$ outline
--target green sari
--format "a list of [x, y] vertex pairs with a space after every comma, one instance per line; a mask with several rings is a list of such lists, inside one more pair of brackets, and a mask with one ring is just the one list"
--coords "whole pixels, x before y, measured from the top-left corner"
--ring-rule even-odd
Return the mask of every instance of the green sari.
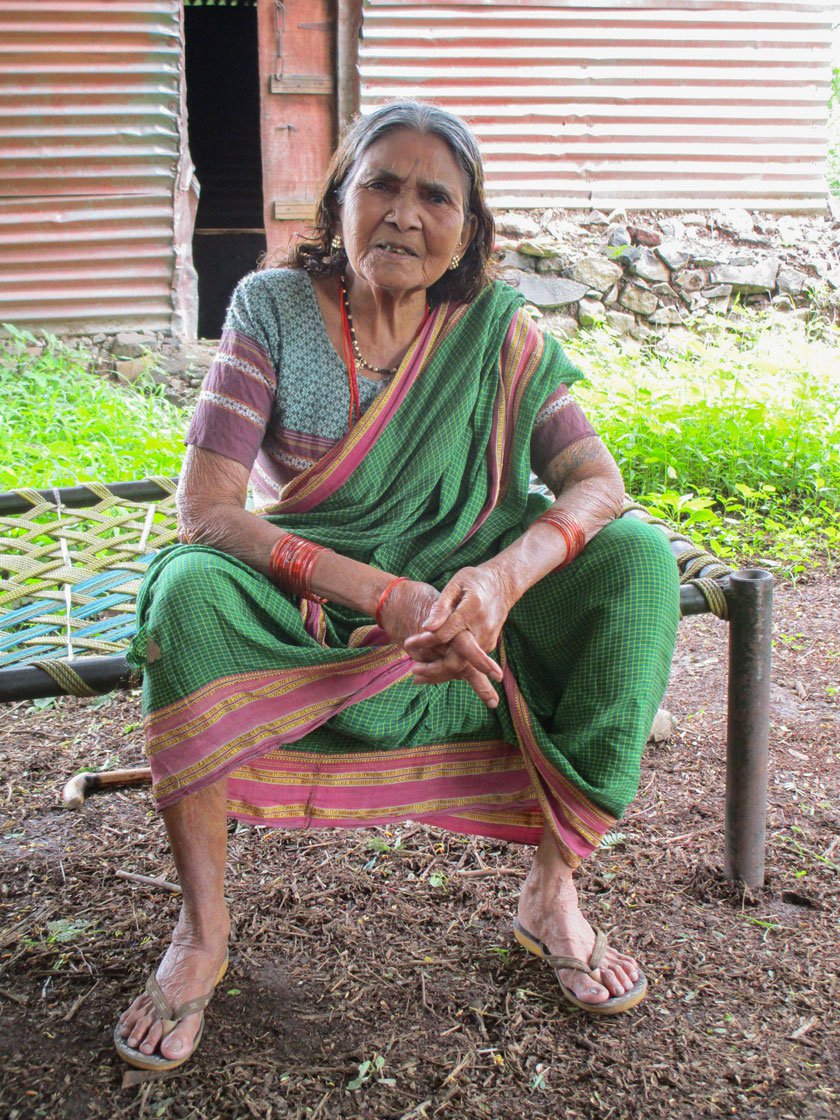
[[[295, 601], [247, 565], [204, 546], [177, 546], [160, 553], [149, 568], [137, 606], [141, 625], [132, 656], [143, 665], [148, 748], [159, 807], [213, 782], [227, 778], [230, 813], [242, 819], [284, 827], [377, 825], [408, 817], [463, 831], [536, 844], [547, 821], [571, 861], [590, 853], [636, 793], [641, 751], [666, 683], [678, 617], [677, 571], [663, 534], [630, 518], [609, 524], [567, 569], [549, 575], [522, 597], [507, 621], [498, 653], [504, 672], [498, 709], [489, 712], [464, 681], [418, 688], [411, 681], [411, 660], [369, 619], [341, 606]], [[531, 434], [537, 412], [550, 392], [581, 377], [552, 337], [538, 332], [513, 289], [496, 283], [470, 304], [437, 307], [391, 382], [342, 441], [287, 486], [278, 504], [260, 512], [272, 522], [365, 563], [441, 587], [463, 566], [482, 564], [520, 535], [550, 502], [529, 490]]]

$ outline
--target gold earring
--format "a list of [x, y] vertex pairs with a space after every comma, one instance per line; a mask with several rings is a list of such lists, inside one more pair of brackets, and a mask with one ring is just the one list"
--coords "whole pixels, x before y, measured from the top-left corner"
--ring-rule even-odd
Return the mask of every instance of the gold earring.
[[461, 262], [461, 255], [456, 253], [452, 258], [450, 263], [449, 270], [456, 270], [459, 266]]
[[335, 251], [340, 251], [343, 247], [343, 241], [340, 235], [336, 235], [332, 237], [331, 244], [331, 248]]

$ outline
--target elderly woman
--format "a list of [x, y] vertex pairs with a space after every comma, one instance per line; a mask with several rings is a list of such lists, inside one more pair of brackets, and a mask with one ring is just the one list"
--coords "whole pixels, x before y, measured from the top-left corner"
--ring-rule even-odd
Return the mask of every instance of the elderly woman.
[[[513, 927], [523, 947], [548, 961], [567, 1000], [595, 1014], [621, 1012], [643, 999], [647, 983], [637, 963], [596, 934], [579, 909], [572, 875], [636, 794], [642, 748], [667, 679], [679, 608], [676, 569], [663, 534], [631, 519], [616, 520], [624, 493], [618, 468], [567, 390], [581, 376], [552, 336], [540, 334], [513, 287], [488, 279], [495, 227], [483, 195], [481, 160], [465, 123], [436, 107], [401, 101], [357, 120], [341, 141], [320, 196], [315, 234], [295, 247], [288, 268], [258, 271], [239, 284], [191, 426], [180, 488], [181, 543], [154, 559], [141, 592], [134, 659], [143, 665], [147, 735], [154, 785], [183, 890], [182, 913], [160, 966], [114, 1029], [116, 1047], [127, 1063], [164, 1070], [183, 1063], [199, 1044], [205, 1007], [226, 968], [229, 921], [224, 899], [227, 817], [279, 827], [382, 825], [407, 818], [464, 832], [537, 846]], [[532, 468], [556, 497], [553, 503], [528, 488]], [[249, 482], [262, 509], [248, 509]]]

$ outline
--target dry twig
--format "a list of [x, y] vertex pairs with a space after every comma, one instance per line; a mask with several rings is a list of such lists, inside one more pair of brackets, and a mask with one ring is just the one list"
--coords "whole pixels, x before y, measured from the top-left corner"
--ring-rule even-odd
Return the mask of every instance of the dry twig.
[[168, 891], [174, 894], [181, 894], [181, 888], [178, 884], [162, 879], [122, 870], [117, 870], [114, 875], [121, 879], [145, 885], [157, 887]]

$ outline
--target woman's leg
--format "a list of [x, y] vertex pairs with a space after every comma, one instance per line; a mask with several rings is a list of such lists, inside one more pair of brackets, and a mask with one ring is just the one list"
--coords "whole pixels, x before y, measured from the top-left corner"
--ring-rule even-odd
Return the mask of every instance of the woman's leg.
[[[507, 642], [525, 669], [518, 676], [520, 689], [539, 723], [541, 751], [559, 778], [552, 791], [562, 814], [568, 805], [570, 814], [558, 823], [574, 832], [577, 804], [566, 797], [568, 786], [600, 812], [619, 818], [637, 791], [641, 757], [653, 716], [664, 693], [677, 628], [679, 595], [677, 570], [666, 538], [658, 529], [625, 517], [607, 526], [567, 571], [537, 587], [533, 605], [523, 598], [521, 616]], [[519, 920], [555, 954], [589, 961], [596, 935], [579, 909], [572, 869], [550, 831], [545, 828], [519, 903]], [[630, 989], [640, 975], [635, 960], [609, 948], [598, 974], [602, 983], [595, 983], [584, 973], [563, 969], [562, 980], [582, 1001], [597, 1004]]]
[[[595, 933], [579, 907], [572, 869], [565, 861], [547, 827], [535, 854], [534, 860], [519, 899], [518, 916], [523, 926], [545, 944], [553, 955], [571, 956], [588, 962], [595, 942]], [[639, 976], [638, 964], [631, 958], [608, 946], [603, 963], [596, 974], [597, 982], [585, 973], [571, 969], [560, 970], [559, 976], [582, 1002], [597, 1004], [630, 990]]]
[[[221, 780], [193, 794], [186, 796], [162, 812], [183, 893], [181, 912], [169, 946], [157, 971], [156, 978], [171, 1006], [177, 1007], [212, 990], [227, 950], [229, 918], [223, 892], [227, 841], [227, 781]], [[121, 1034], [130, 1046], [148, 1054], [155, 1053], [160, 1043], [160, 1052], [165, 1058], [178, 1059], [191, 1051], [200, 1023], [200, 1014], [188, 1016], [161, 1042], [161, 1022], [145, 992], [134, 1001], [120, 1019]]]

